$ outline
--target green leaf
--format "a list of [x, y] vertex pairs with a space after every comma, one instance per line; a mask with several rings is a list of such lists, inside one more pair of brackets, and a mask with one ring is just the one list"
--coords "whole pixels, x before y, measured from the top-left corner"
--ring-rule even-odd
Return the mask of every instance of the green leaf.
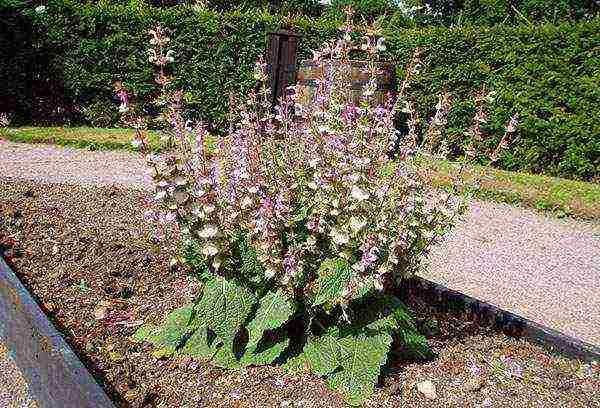
[[240, 262], [240, 271], [242, 275], [252, 283], [260, 283], [264, 278], [264, 269], [257, 257], [256, 251], [250, 244], [247, 239], [243, 234], [239, 234], [237, 240]]
[[180, 351], [181, 354], [203, 359], [210, 359], [213, 357], [217, 350], [215, 346], [209, 344], [208, 332], [206, 327], [204, 326], [196, 330], [190, 337], [186, 342], [184, 346]]
[[339, 338], [339, 329], [331, 329], [322, 336], [309, 338], [304, 349], [304, 355], [312, 371], [316, 374], [325, 376], [333, 372], [340, 364], [340, 352], [338, 344]]
[[315, 286], [312, 304], [315, 306], [330, 302], [339, 297], [349, 281], [353, 276], [353, 272], [346, 260], [340, 258], [324, 260], [319, 269], [319, 276], [315, 282]]
[[294, 311], [293, 304], [281, 289], [276, 292], [269, 292], [260, 299], [259, 306], [254, 319], [246, 326], [249, 333], [249, 341], [246, 349], [248, 353], [253, 353], [266, 330], [272, 330], [279, 327], [288, 320]]
[[192, 306], [187, 306], [175, 310], [167, 316], [165, 324], [159, 327], [151, 325], [144, 325], [138, 329], [134, 335], [134, 339], [140, 341], [148, 341], [156, 347], [168, 350], [167, 354], [171, 354], [181, 343], [186, 334], [190, 331], [189, 324], [192, 314]]
[[234, 369], [243, 367], [243, 365], [237, 358], [233, 350], [234, 348], [234, 341], [230, 341], [223, 344], [216, 352], [212, 360], [214, 365], [218, 367], [229, 369]]
[[144, 324], [138, 328], [132, 337], [134, 341], [141, 342], [146, 341], [153, 344], [157, 341], [158, 335], [160, 332], [160, 327], [150, 324]]
[[257, 366], [271, 364], [287, 347], [289, 345], [290, 339], [286, 339], [277, 343], [271, 343], [265, 346], [263, 350], [259, 350], [262, 348], [261, 346], [258, 351], [251, 353], [245, 353], [241, 360], [241, 364], [244, 366], [252, 365]]
[[204, 289], [202, 297], [196, 306], [197, 315], [193, 324], [200, 326], [205, 325], [216, 333], [217, 337], [226, 344], [232, 343], [235, 336], [251, 312], [253, 307], [256, 302], [256, 297], [247, 289], [239, 285], [234, 281], [228, 280], [222, 277], [216, 277], [208, 281]]
[[359, 333], [339, 339], [338, 343], [340, 354], [340, 364], [342, 369], [330, 375], [328, 381], [329, 386], [343, 395], [350, 404], [357, 405], [373, 394], [380, 372], [380, 367], [385, 364], [392, 341], [391, 335], [387, 333], [371, 334]]
[[299, 355], [288, 358], [282, 365], [283, 370], [289, 373], [298, 373], [306, 371], [309, 365], [308, 360], [305, 353], [300, 353]]
[[403, 346], [399, 353], [404, 359], [411, 359], [420, 358], [424, 359], [429, 358], [432, 354], [428, 344], [427, 339], [413, 328], [406, 327], [398, 329], [398, 334]]

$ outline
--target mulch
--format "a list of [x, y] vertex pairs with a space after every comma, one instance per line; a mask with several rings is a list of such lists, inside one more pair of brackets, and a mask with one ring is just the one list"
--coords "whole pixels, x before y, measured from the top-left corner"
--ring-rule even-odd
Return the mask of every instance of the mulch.
[[[157, 359], [151, 355], [152, 347], [131, 341], [131, 336], [143, 321], [160, 322], [168, 312], [191, 301], [198, 291], [198, 283], [181, 271], [170, 270], [168, 261], [149, 237], [151, 228], [143, 222], [141, 209], [147, 192], [119, 187], [86, 187], [57, 184], [43, 184], [0, 177], [0, 249], [15, 271], [94, 376], [119, 407], [344, 407], [343, 399], [328, 389], [325, 380], [309, 373], [290, 375], [277, 366], [260, 367], [231, 371], [213, 368], [204, 362], [186, 358]], [[509, 337], [455, 309], [413, 296], [407, 300], [437, 357], [430, 361], [392, 361], [387, 366], [374, 396], [364, 406], [391, 407], [406, 406], [419, 407], [600, 407], [600, 367], [556, 356], [524, 340]], [[428, 380], [434, 384], [437, 396], [431, 400], [418, 391], [417, 385]]]

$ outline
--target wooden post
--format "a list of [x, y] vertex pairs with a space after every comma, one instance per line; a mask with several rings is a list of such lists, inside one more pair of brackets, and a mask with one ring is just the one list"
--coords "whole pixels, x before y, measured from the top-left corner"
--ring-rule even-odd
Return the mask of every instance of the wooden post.
[[297, 48], [299, 35], [289, 30], [278, 30], [280, 31], [268, 33], [268, 63], [269, 85], [271, 89], [271, 102], [274, 107], [277, 103], [278, 99], [283, 96], [287, 87], [293, 85], [295, 82], [297, 55]]

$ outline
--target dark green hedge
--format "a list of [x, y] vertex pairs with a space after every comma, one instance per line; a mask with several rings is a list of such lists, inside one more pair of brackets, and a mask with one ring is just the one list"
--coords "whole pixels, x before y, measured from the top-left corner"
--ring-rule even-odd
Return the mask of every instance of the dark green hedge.
[[[97, 5], [51, 0], [45, 13], [35, 13], [29, 7], [11, 24], [28, 32], [18, 40], [20, 49], [11, 48], [10, 41], [0, 37], [0, 45], [8, 57], [0, 60], [0, 79], [7, 85], [0, 90], [0, 101], [9, 100], [3, 95], [9, 95], [12, 105], [4, 103], [0, 109], [16, 112], [16, 123], [46, 124], [59, 122], [90, 123], [100, 127], [117, 124], [112, 84], [119, 79], [142, 97], [153, 92], [153, 72], [147, 61], [147, 30], [159, 21], [174, 31], [172, 46], [176, 53], [174, 70], [179, 86], [186, 90], [191, 114], [217, 124], [223, 123], [229, 91], [244, 93], [252, 86], [252, 64], [266, 47], [266, 33], [290, 22], [303, 37], [301, 51], [304, 56], [334, 34], [337, 21], [331, 18], [297, 18], [292, 21], [260, 11], [219, 13], [207, 11], [198, 12], [184, 6], [154, 8], [132, 1], [121, 5]], [[434, 107], [436, 94], [444, 88], [462, 98], [485, 84], [497, 92], [497, 101], [492, 107], [488, 127], [491, 137], [490, 145], [501, 137], [503, 123], [515, 111], [523, 117], [520, 142], [499, 163], [507, 169], [524, 170], [574, 178], [591, 179], [599, 176], [600, 164], [600, 132], [598, 120], [600, 116], [600, 25], [599, 20], [572, 24], [486, 28], [482, 27], [405, 29], [401, 21], [388, 19], [385, 29], [391, 57], [403, 64], [415, 46], [425, 46], [427, 67], [415, 85], [421, 107]], [[453, 136], [466, 127], [471, 107], [465, 102], [452, 112]]]
[[[444, 89], [460, 97], [466, 97], [475, 89], [484, 86], [497, 92], [496, 101], [492, 106], [487, 130], [493, 135], [489, 143], [490, 148], [499, 138], [504, 123], [512, 112], [518, 112], [522, 119], [519, 143], [499, 162], [503, 168], [514, 170], [525, 169], [532, 172], [588, 179], [596, 177], [600, 174], [600, 45], [600, 19], [591, 22], [533, 27], [497, 27], [492, 29], [479, 27], [445, 29], [397, 30], [389, 29], [388, 44], [391, 53], [402, 64], [415, 46], [424, 47], [426, 68], [416, 81], [414, 88], [420, 107], [432, 107], [435, 103], [437, 93]], [[467, 103], [462, 103], [451, 115], [451, 123], [457, 130], [465, 127], [473, 108]]]

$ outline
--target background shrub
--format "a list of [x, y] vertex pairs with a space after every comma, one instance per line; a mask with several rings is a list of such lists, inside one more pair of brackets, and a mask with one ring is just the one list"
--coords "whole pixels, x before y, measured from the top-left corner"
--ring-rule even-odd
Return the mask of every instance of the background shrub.
[[[174, 70], [179, 86], [185, 90], [190, 116], [204, 119], [219, 126], [225, 122], [229, 92], [244, 93], [253, 85], [252, 64], [266, 48], [266, 33], [285, 25], [291, 25], [302, 35], [301, 58], [305, 58], [326, 39], [333, 37], [340, 18], [333, 11], [322, 17], [299, 16], [291, 18], [271, 13], [262, 8], [245, 10], [237, 9], [222, 13], [183, 4], [158, 8], [149, 6], [141, 1], [85, 3], [61, 0], [50, 0], [44, 13], [39, 13], [19, 0], [1, 3], [0, 14], [7, 23], [0, 30], [0, 46], [4, 56], [0, 62], [0, 79], [4, 85], [0, 90], [0, 111], [13, 112], [13, 124], [101, 123], [118, 126], [114, 112], [100, 112], [118, 104], [114, 99], [114, 83], [119, 80], [144, 99], [155, 91], [144, 48], [148, 29], [158, 21], [173, 30], [172, 48], [177, 52]], [[491, 108], [488, 129], [490, 146], [501, 137], [503, 124], [513, 111], [522, 115], [519, 143], [498, 162], [503, 168], [585, 179], [597, 178], [600, 167], [600, 131], [597, 119], [600, 115], [600, 49], [600, 20], [534, 25], [457, 26], [453, 27], [436, 26], [418, 27], [397, 12], [382, 22], [389, 46], [389, 57], [403, 65], [416, 46], [425, 47], [426, 68], [415, 83], [422, 116], [434, 107], [437, 93], [443, 88], [456, 95], [458, 103], [451, 116], [451, 139], [466, 127], [473, 108], [459, 99], [484, 86], [497, 92], [497, 101]], [[434, 10], [448, 8], [451, 16], [478, 21], [474, 16], [486, 15], [487, 23], [494, 24], [500, 20], [490, 17], [493, 10], [507, 10], [505, 0], [431, 1]], [[593, 4], [566, 0], [551, 3], [570, 11], [553, 13], [575, 19], [591, 13]], [[525, 17], [539, 19], [533, 11], [542, 9], [545, 0], [523, 0], [513, 3], [530, 11]]]
[[496, 144], [509, 112], [518, 112], [521, 118], [520, 141], [499, 161], [502, 167], [511, 170], [519, 170], [588, 179], [598, 175], [600, 168], [600, 124], [597, 119], [600, 115], [600, 90], [597, 85], [600, 81], [600, 20], [585, 23], [553, 25], [485, 28], [481, 27], [430, 28], [415, 30], [405, 30], [389, 27], [387, 36], [389, 52], [401, 67], [415, 47], [423, 47], [426, 67], [413, 85], [422, 116], [431, 114], [426, 108], [432, 109], [440, 91], [447, 90], [456, 96], [457, 105], [451, 115], [450, 122], [454, 129], [449, 133], [451, 138], [467, 127], [474, 107], [459, 101], [483, 86], [496, 92], [496, 102], [492, 104], [486, 129], [491, 135], [488, 146]]

